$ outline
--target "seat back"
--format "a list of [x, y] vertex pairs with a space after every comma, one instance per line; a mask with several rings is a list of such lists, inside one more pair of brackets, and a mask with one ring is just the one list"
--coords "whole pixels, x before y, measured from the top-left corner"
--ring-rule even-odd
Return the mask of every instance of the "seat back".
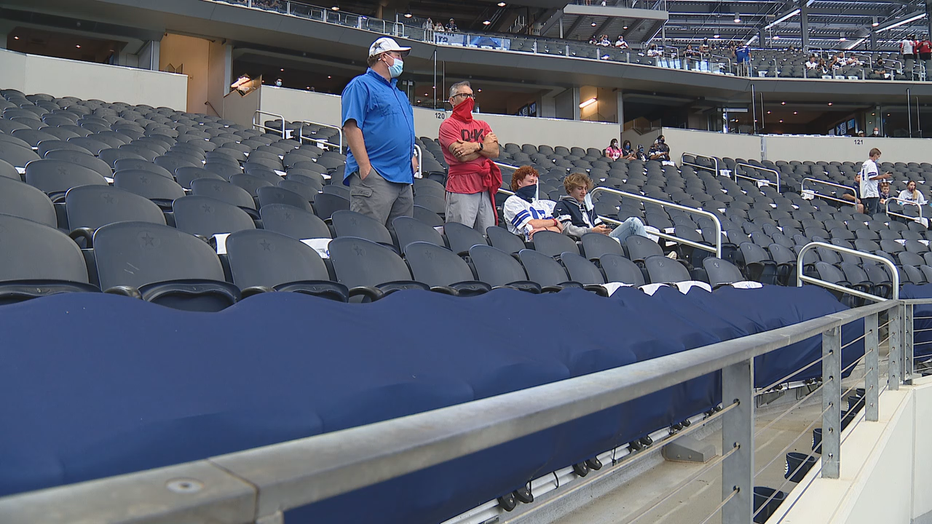
[[648, 238], [636, 235], [632, 235], [625, 240], [625, 244], [631, 261], [638, 262], [644, 262], [648, 257], [658, 255], [663, 257], [663, 250], [657, 243]]
[[616, 240], [606, 235], [598, 233], [587, 233], [581, 237], [582, 246], [586, 257], [590, 260], [598, 260], [603, 254], [614, 254], [620, 256], [624, 255], [623, 249], [620, 243]]
[[226, 241], [227, 256], [234, 284], [243, 289], [254, 286], [272, 287], [289, 282], [330, 280], [326, 265], [315, 250], [297, 240], [275, 232], [263, 230], [243, 230], [230, 235]]
[[185, 195], [184, 189], [172, 179], [146, 170], [128, 170], [117, 172], [114, 176], [114, 187], [125, 190], [151, 200], [170, 202]]
[[722, 285], [743, 281], [745, 279], [738, 268], [732, 264], [724, 260], [713, 257], [706, 257], [703, 261], [703, 267], [706, 271], [709, 279], [709, 283], [713, 288]]
[[285, 188], [272, 186], [266, 186], [257, 188], [258, 199], [260, 206], [275, 204], [281, 204], [290, 205], [296, 208], [311, 212], [312, 208], [307, 199], [301, 195]]
[[494, 247], [510, 254], [516, 254], [527, 247], [524, 242], [523, 239], [513, 234], [504, 228], [496, 226], [491, 226], [486, 229], [486, 233], [489, 243]]
[[196, 178], [190, 182], [190, 187], [193, 195], [207, 197], [219, 200], [235, 206], [250, 209], [256, 209], [256, 203], [252, 196], [245, 190], [224, 180], [208, 177]]
[[[350, 204], [348, 199], [336, 194], [328, 193], [326, 191], [319, 194], [315, 199], [313, 207], [316, 215], [324, 220], [330, 219], [334, 212], [342, 210], [349, 210]], [[324, 188], [329, 187], [324, 185]]]
[[89, 283], [88, 275], [84, 257], [76, 243], [66, 235], [54, 228], [23, 218], [6, 215], [0, 215], [0, 264], [0, 281], [33, 280], [53, 280], [83, 283]]
[[111, 177], [113, 172], [109, 165], [105, 162], [85, 152], [71, 151], [62, 149], [50, 151], [45, 155], [44, 159], [58, 160], [83, 166], [96, 172], [102, 176], [107, 177]]
[[571, 281], [578, 282], [585, 285], [601, 284], [605, 283], [605, 278], [600, 270], [591, 262], [580, 255], [569, 252], [561, 253], [561, 260], [567, 271]]
[[537, 252], [551, 257], [558, 256], [563, 252], [580, 253], [575, 241], [563, 234], [552, 231], [540, 231], [533, 236], [534, 247]]
[[159, 208], [149, 200], [133, 193], [116, 188], [105, 186], [83, 186], [70, 189], [66, 194], [65, 199], [68, 218], [68, 227], [72, 230], [83, 228], [95, 229], [111, 223], [127, 221], [142, 222], [165, 225], [165, 216]]
[[412, 217], [401, 216], [396, 218], [392, 223], [398, 243], [402, 253], [406, 253], [407, 246], [414, 242], [427, 242], [445, 248], [445, 243], [441, 234], [434, 228]]
[[600, 264], [605, 274], [607, 282], [619, 282], [636, 286], [641, 286], [646, 283], [644, 275], [639, 267], [633, 262], [626, 258], [616, 254], [604, 254], [599, 258]]
[[[118, 286], [142, 287], [147, 284], [177, 280], [194, 279], [224, 281], [224, 274], [217, 254], [207, 243], [180, 230], [162, 225], [133, 222], [121, 222], [101, 227], [94, 235], [94, 243], [99, 281], [103, 290]], [[133, 267], [132, 271], [125, 270]]]
[[173, 174], [166, 169], [153, 163], [140, 158], [122, 158], [115, 161], [114, 164], [115, 172], [127, 171], [130, 170], [140, 170], [147, 171], [174, 180]]
[[47, 195], [39, 189], [19, 181], [17, 176], [16, 180], [0, 176], [0, 214], [8, 215], [27, 219], [53, 228], [57, 227], [57, 221], [56, 212], [53, 204]]
[[103, 176], [91, 169], [74, 163], [58, 160], [38, 160], [27, 164], [25, 172], [25, 182], [47, 193], [54, 201], [56, 195], [62, 194], [72, 187], [87, 185], [109, 185]]
[[444, 232], [448, 240], [451, 251], [458, 254], [468, 253], [471, 247], [475, 245], [481, 245], [488, 246], [486, 238], [479, 232], [473, 228], [457, 222], [449, 222], [444, 225]]
[[405, 256], [415, 280], [431, 286], [448, 286], [456, 283], [475, 280], [472, 270], [464, 260], [448, 249], [429, 242], [417, 241], [405, 245]]
[[656, 255], [648, 257], [645, 262], [652, 283], [667, 283], [680, 282], [692, 280], [686, 268], [679, 262], [663, 256]]
[[518, 255], [530, 281], [534, 282], [543, 286], [556, 286], [568, 281], [568, 276], [564, 268], [552, 257], [530, 249], [521, 249]]
[[376, 220], [368, 216], [348, 210], [341, 210], [333, 213], [332, 218], [333, 229], [336, 237], [349, 236], [363, 238], [375, 242], [389, 245], [393, 244], [393, 240], [387, 228]]
[[329, 245], [330, 256], [337, 280], [348, 287], [365, 286], [375, 286], [389, 282], [398, 281], [408, 281], [412, 279], [410, 271], [405, 263], [393, 250], [363, 238], [347, 236], [336, 238]]
[[248, 229], [255, 229], [255, 224], [248, 214], [241, 209], [225, 202], [211, 198], [198, 196], [187, 196], [175, 200], [172, 205], [176, 228], [186, 233], [208, 237], [218, 233], [231, 233]]
[[260, 213], [264, 229], [276, 232], [295, 239], [322, 238], [331, 238], [332, 234], [326, 223], [314, 214], [288, 205], [280, 204], [270, 204], [261, 208]]
[[503, 286], [512, 282], [528, 280], [526, 272], [520, 263], [508, 254], [491, 246], [479, 244], [471, 247], [468, 251], [475, 268], [479, 280], [493, 286]]

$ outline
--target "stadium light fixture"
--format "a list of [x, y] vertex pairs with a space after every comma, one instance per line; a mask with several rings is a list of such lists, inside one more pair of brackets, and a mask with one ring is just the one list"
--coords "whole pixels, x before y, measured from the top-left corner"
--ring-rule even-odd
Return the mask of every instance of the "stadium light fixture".
[[332, 5], [331, 10], [335, 11], [339, 11], [340, 10], [339, 6], [333, 6]]
[[925, 13], [920, 13], [890, 25], [875, 30], [875, 32], [880, 32], [889, 30], [918, 20], [926, 17], [928, 15]]
[[488, 20], [482, 21], [483, 25], [487, 26], [491, 24], [492, 23]]
[[740, 14], [736, 12], [735, 14], [734, 21], [736, 23], [741, 23], [741, 21]]
[[597, 97], [593, 97], [579, 104], [580, 109], [582, 109], [592, 105], [596, 103], [597, 101]]
[[770, 28], [788, 20], [789, 19], [799, 14], [802, 11], [798, 8], [780, 17], [776, 20], [765, 26], [764, 29], [770, 29]]
[[872, 27], [876, 27], [880, 25], [876, 16], [875, 16], [873, 17], [872, 18]]
[[497, 5], [500, 7], [505, 7], [507, 5], [506, 2], [499, 2]]
[[845, 42], [847, 41], [846, 37], [844, 33], [841, 33], [840, 36], [839, 41], [841, 42]]
[[412, 18], [412, 13], [408, 12], [409, 13], [405, 13], [404, 16], [406, 18]]

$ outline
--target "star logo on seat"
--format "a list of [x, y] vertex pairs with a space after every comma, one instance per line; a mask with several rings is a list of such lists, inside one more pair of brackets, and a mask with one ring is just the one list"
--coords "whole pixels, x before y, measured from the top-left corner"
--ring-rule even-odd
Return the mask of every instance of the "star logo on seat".
[[143, 176], [139, 178], [139, 182], [144, 185], [147, 185], [149, 181], [148, 177], [147, 176]]
[[271, 251], [271, 245], [267, 240], [263, 239], [260, 243], [264, 251]]
[[290, 220], [293, 218], [291, 213], [290, 212], [286, 212], [284, 215], [284, 217], [286, 220]]
[[428, 260], [433, 260], [433, 253], [431, 252], [427, 252], [426, 251], [425, 256]]
[[214, 191], [218, 193], [222, 192], [222, 188], [223, 189], [219, 184], [215, 184], [212, 186]]
[[113, 198], [112, 195], [108, 194], [104, 194], [102, 197], [104, 201], [108, 204], [113, 204], [114, 200], [114, 196]]
[[212, 213], [212, 208], [210, 205], [204, 204], [203, 203], [202, 208], [205, 213]]
[[151, 235], [147, 232], [145, 232], [142, 237], [141, 237], [143, 241], [145, 246], [154, 246], [155, 237]]
[[360, 246], [356, 245], [353, 249], [358, 256], [360, 256], [364, 255], [364, 251]]
[[67, 176], [68, 174], [68, 170], [63, 166], [59, 166], [57, 169], [57, 171], [60, 175]]
[[356, 226], [357, 224], [358, 226], [357, 221], [355, 218], [351, 218], [349, 221], [350, 225]]

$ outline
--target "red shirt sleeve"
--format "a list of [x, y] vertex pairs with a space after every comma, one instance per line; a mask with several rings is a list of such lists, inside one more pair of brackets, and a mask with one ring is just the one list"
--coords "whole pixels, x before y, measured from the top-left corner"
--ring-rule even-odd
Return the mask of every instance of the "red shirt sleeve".
[[439, 141], [444, 153], [448, 152], [450, 145], [460, 139], [460, 134], [455, 122], [451, 119], [448, 118], [441, 123], [439, 130]]

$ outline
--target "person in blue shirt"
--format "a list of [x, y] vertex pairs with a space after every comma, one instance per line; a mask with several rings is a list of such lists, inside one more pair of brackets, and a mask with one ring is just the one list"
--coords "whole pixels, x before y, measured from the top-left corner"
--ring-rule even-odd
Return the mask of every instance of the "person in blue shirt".
[[370, 45], [367, 72], [351, 80], [342, 93], [342, 116], [343, 130], [350, 150], [347, 155], [344, 182], [350, 189], [350, 209], [373, 218], [390, 228], [394, 219], [399, 216], [413, 216], [413, 175], [417, 168], [413, 113], [409, 98], [395, 86], [403, 68], [403, 59], [410, 51], [410, 47], [401, 47], [392, 38], [382, 37]]
[[737, 63], [738, 70], [737, 74], [740, 76], [749, 76], [749, 69], [751, 54], [749, 46], [745, 44], [738, 47], [735, 51], [735, 56]]

